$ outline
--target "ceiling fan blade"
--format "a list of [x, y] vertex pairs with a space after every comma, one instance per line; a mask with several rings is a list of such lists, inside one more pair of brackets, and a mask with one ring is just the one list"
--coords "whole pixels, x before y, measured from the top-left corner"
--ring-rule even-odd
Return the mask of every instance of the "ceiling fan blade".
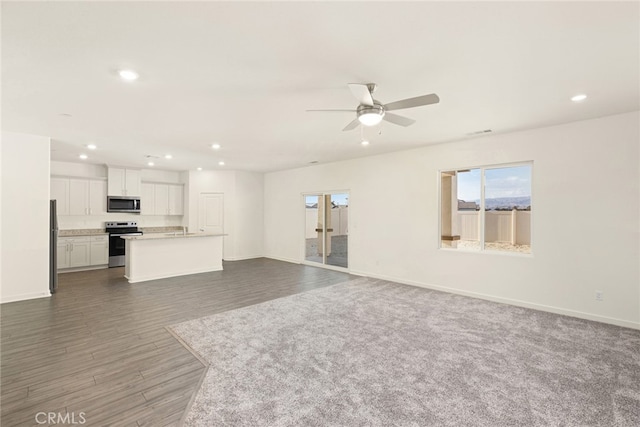
[[368, 86], [369, 85], [357, 83], [349, 83], [348, 85], [351, 91], [361, 105], [374, 106], [374, 102]]
[[356, 128], [360, 123], [358, 119], [357, 118], [350, 122], [344, 129], [343, 127], [343, 131], [348, 131]]
[[351, 110], [337, 109], [308, 109], [307, 112], [352, 112], [352, 113], [357, 111], [352, 109]]
[[384, 105], [385, 110], [388, 111], [396, 110], [415, 107], [426, 105], [435, 104], [439, 102], [439, 97], [435, 94], [431, 94], [397, 101]]
[[407, 127], [415, 123], [415, 120], [402, 116], [395, 114], [389, 113], [385, 113], [383, 120], [385, 120], [398, 125]]

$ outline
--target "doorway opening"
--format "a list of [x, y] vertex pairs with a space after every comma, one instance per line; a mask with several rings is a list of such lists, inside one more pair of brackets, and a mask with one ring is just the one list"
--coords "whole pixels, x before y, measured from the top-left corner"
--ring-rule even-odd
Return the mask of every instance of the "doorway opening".
[[338, 193], [317, 193], [304, 195], [305, 213], [305, 261], [311, 263], [343, 269], [348, 269], [348, 226], [349, 194], [345, 192]]

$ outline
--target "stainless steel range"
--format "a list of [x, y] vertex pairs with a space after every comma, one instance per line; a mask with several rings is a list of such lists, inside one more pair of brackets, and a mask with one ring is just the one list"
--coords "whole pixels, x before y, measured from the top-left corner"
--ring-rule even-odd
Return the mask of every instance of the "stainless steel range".
[[120, 238], [122, 236], [130, 236], [143, 235], [142, 231], [139, 230], [135, 221], [130, 221], [126, 222], [105, 222], [105, 230], [109, 235], [109, 267], [117, 267], [125, 265], [125, 240]]

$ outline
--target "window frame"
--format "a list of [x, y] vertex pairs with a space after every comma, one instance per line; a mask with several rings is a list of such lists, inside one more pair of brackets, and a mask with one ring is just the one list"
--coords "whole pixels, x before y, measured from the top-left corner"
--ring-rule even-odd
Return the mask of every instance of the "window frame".
[[[533, 257], [534, 249], [534, 188], [533, 184], [534, 178], [534, 160], [532, 160], [504, 163], [479, 165], [467, 167], [461, 166], [462, 167], [442, 168], [437, 171], [438, 201], [438, 241], [437, 245], [438, 249], [448, 252], [453, 252], [485, 254], [496, 254], [509, 256], [526, 257]], [[530, 174], [530, 204], [531, 208], [530, 227], [530, 252], [527, 253], [489, 249], [485, 248], [485, 230], [486, 226], [485, 219], [485, 171], [491, 169], [498, 169], [516, 167], [522, 166], [529, 166], [531, 171]], [[442, 230], [442, 211], [443, 207], [442, 202], [442, 174], [446, 172], [470, 170], [480, 169], [480, 192], [479, 223], [478, 235], [480, 246], [479, 250], [460, 248], [443, 247]]]

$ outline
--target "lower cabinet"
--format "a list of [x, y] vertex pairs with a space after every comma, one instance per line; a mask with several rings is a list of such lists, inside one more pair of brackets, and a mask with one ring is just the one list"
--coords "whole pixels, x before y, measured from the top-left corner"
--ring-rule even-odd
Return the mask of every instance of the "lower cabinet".
[[90, 253], [90, 266], [108, 264], [109, 250], [109, 240], [108, 236], [95, 236], [91, 238]]
[[108, 235], [103, 236], [77, 237], [63, 237], [58, 239], [57, 249], [57, 265], [58, 269], [74, 268], [91, 266], [104, 265], [108, 264]]

